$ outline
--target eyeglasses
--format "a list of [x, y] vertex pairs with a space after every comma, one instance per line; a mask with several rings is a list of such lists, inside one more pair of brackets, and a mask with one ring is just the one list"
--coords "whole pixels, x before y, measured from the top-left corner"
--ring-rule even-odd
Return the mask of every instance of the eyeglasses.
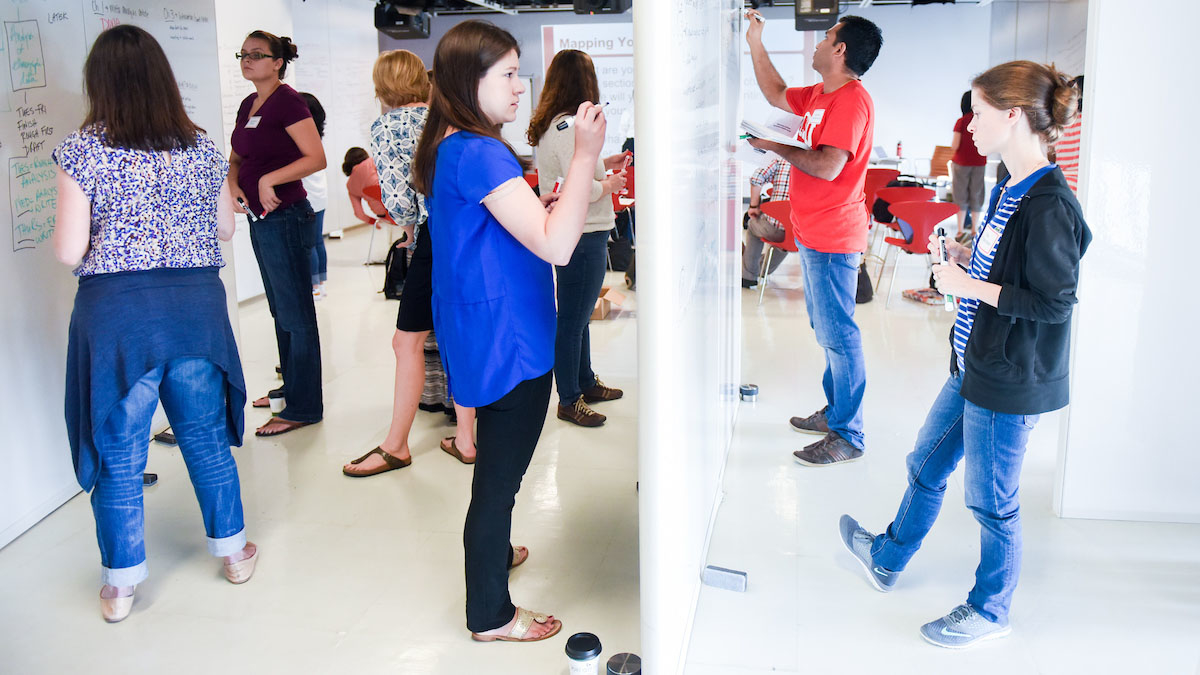
[[244, 59], [248, 59], [255, 62], [265, 59], [272, 58], [277, 58], [275, 55], [266, 53], [256, 52], [237, 52], [233, 55], [240, 61]]

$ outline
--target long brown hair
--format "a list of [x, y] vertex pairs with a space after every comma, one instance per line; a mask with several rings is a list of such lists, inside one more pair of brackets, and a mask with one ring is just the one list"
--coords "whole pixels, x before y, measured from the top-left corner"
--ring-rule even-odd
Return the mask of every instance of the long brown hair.
[[972, 81], [972, 87], [979, 90], [983, 97], [991, 106], [1001, 110], [1020, 108], [1027, 118], [1031, 131], [1048, 143], [1053, 143], [1060, 135], [1064, 127], [1072, 123], [1078, 110], [1079, 89], [1073, 81], [1054, 67], [1026, 60], [1003, 63], [987, 70]]
[[97, 38], [84, 64], [84, 79], [89, 108], [82, 126], [102, 125], [108, 146], [147, 151], [167, 151], [194, 146], [198, 133], [204, 131], [190, 120], [184, 107], [179, 89], [168, 60], [160, 45], [148, 32], [134, 25], [122, 24], [105, 30]]
[[414, 156], [413, 185], [417, 192], [429, 196], [432, 190], [438, 148], [449, 127], [492, 138], [504, 144], [516, 158], [516, 153], [500, 135], [500, 126], [490, 122], [480, 108], [478, 98], [479, 82], [491, 67], [511, 51], [520, 55], [520, 48], [515, 38], [505, 30], [485, 21], [470, 20], [455, 25], [440, 40], [434, 54], [433, 71], [438, 74], [432, 90], [428, 116]]
[[589, 55], [579, 50], [567, 49], [559, 52], [554, 56], [545, 76], [544, 85], [537, 108], [532, 117], [526, 135], [530, 146], [536, 146], [547, 130], [554, 117], [564, 113], [574, 113], [584, 101], [599, 103], [599, 88], [593, 61]]

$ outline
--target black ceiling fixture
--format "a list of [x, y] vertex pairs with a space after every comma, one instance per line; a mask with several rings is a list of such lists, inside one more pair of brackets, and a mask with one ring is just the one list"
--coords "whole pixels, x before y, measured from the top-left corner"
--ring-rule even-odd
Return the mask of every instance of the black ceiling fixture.
[[629, 9], [631, 0], [574, 0], [573, 5], [575, 14], [618, 14], [623, 13]]
[[393, 38], [400, 39], [424, 39], [430, 37], [432, 14], [425, 10], [428, 3], [423, 0], [378, 0], [375, 6], [374, 19], [376, 29]]

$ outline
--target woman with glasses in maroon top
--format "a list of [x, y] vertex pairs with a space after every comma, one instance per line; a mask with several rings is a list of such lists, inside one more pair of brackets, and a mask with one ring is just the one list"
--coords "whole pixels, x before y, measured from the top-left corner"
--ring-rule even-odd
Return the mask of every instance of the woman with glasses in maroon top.
[[[291, 87], [281, 82], [289, 62], [297, 58], [297, 48], [289, 39], [261, 31], [250, 32], [237, 55], [244, 77], [255, 85], [256, 92], [242, 100], [231, 141], [229, 184], [237, 211], [248, 215], [252, 245], [260, 268], [270, 311], [274, 320], [283, 381], [282, 392], [287, 403], [281, 412], [255, 431], [258, 436], [275, 436], [322, 420], [323, 413], [320, 346], [310, 279], [309, 254], [315, 244], [312, 224], [315, 217], [300, 179], [327, 166], [321, 139], [305, 100]], [[269, 401], [264, 397], [255, 401], [254, 407], [268, 407]]]

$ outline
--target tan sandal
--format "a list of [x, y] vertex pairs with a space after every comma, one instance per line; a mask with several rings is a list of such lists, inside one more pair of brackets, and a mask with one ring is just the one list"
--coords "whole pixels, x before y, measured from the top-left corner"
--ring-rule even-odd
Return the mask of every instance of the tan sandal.
[[[533, 642], [547, 639], [557, 634], [562, 629], [562, 622], [551, 615], [536, 613], [526, 609], [518, 607], [516, 611], [516, 622], [506, 635], [492, 635], [472, 633], [472, 639], [481, 642], [503, 641], [510, 642]], [[526, 637], [534, 623], [549, 625], [553, 628], [545, 634], [535, 638]]]
[[467, 458], [462, 455], [456, 444], [456, 437], [451, 436], [442, 440], [439, 445], [442, 450], [464, 464], [470, 465], [475, 463], [476, 457]]
[[[255, 545], [254, 553], [249, 557], [239, 561], [233, 562], [223, 562], [223, 568], [224, 574], [228, 581], [236, 585], [244, 583], [250, 579], [255, 570], [259, 551]], [[247, 545], [253, 545], [249, 541]]]
[[529, 558], [529, 549], [524, 546], [512, 546], [513, 555], [512, 562], [507, 569], [511, 570], [523, 564]]
[[407, 467], [412, 463], [411, 457], [407, 459], [400, 459], [381, 449], [379, 446], [360, 457], [350, 462], [351, 466], [359, 464], [371, 456], [377, 454], [384, 460], [385, 464], [375, 469], [358, 472], [352, 472], [343, 467], [343, 474], [350, 477], [366, 477], [380, 474], [386, 472]]

